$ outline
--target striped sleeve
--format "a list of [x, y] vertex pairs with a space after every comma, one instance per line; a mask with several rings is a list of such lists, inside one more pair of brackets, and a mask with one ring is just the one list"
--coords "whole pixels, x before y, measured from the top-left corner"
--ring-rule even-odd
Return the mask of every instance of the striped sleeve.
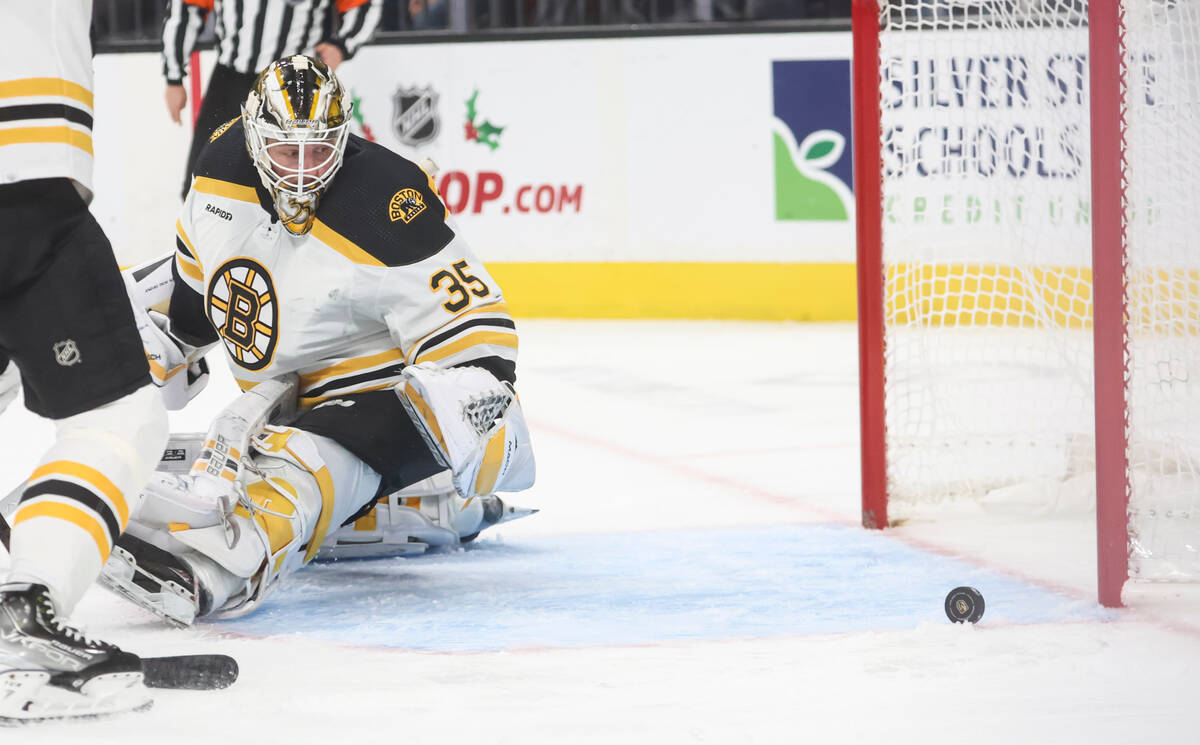
[[338, 0], [337, 7], [340, 14], [340, 20], [335, 39], [344, 50], [348, 60], [363, 46], [371, 40], [379, 24], [382, 13], [382, 0]]
[[204, 347], [218, 341], [218, 337], [208, 318], [205, 309], [205, 293], [204, 272], [199, 251], [192, 238], [193, 228], [190, 213], [195, 198], [190, 192], [176, 225], [175, 248], [172, 267], [173, 285], [168, 314], [171, 322], [171, 333], [186, 344], [196, 347]]
[[181, 217], [176, 226], [176, 250], [174, 256], [176, 270], [180, 277], [193, 291], [203, 294], [204, 290], [204, 273], [198, 254], [191, 240], [188, 228]]
[[378, 390], [392, 386], [399, 381], [401, 372], [404, 366], [402, 353], [386, 337], [370, 349], [362, 350], [354, 356], [322, 361], [313, 367], [300, 370], [300, 409], [307, 409], [333, 398], [350, 394]]
[[433, 363], [440, 367], [474, 365], [486, 367], [503, 380], [515, 381], [515, 368], [518, 346], [518, 338], [514, 322], [504, 302], [496, 302], [462, 312], [447, 323], [419, 340], [407, 352], [405, 362], [409, 364]]
[[168, 0], [166, 16], [164, 20], [162, 39], [163, 43], [163, 72], [168, 84], [177, 85], [182, 83], [188, 72], [187, 65], [188, 58], [194, 49], [208, 12], [213, 9], [214, 0]]
[[68, 145], [91, 155], [93, 151], [92, 138], [94, 97], [92, 91], [79, 83], [59, 78], [44, 77], [0, 81], [0, 145], [31, 144]]

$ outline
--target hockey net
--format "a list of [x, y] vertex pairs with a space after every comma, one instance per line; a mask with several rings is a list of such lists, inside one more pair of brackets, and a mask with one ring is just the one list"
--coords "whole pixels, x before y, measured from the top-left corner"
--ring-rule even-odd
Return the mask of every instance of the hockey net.
[[[1116, 419], [1126, 438], [1129, 573], [1145, 579], [1200, 579], [1200, 387], [1188, 377], [1200, 368], [1200, 0], [1135, 0], [1105, 4], [1121, 28], [1120, 74], [1111, 84], [1121, 91], [1120, 183], [1124, 297], [1093, 298], [1090, 9], [1086, 0], [856, 0], [856, 101], [861, 293], [883, 292], [875, 330], [869, 312], [860, 313], [864, 361], [864, 523], [897, 520], [967, 502], [1032, 515], [1095, 508], [1096, 457], [1093, 301], [1124, 303], [1124, 413]], [[879, 31], [872, 42], [863, 34], [863, 19], [875, 17]], [[877, 53], [873, 74], [861, 63], [864, 51]], [[873, 166], [881, 176], [881, 193], [869, 189]], [[877, 484], [867, 475], [882, 464]]]

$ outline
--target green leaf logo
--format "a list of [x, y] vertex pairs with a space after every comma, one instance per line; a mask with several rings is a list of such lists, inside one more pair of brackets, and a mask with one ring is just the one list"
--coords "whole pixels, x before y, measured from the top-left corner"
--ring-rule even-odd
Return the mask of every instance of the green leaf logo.
[[849, 219], [852, 195], [847, 187], [834, 175], [826, 171], [841, 159], [845, 147], [845, 137], [835, 130], [818, 130], [811, 133], [797, 146], [790, 128], [783, 122], [775, 118], [773, 142], [776, 206], [776, 219], [780, 221], [844, 221]]

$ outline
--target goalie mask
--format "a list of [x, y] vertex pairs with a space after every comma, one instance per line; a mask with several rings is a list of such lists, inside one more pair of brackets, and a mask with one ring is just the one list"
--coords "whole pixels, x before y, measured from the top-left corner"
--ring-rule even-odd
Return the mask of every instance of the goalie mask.
[[263, 183], [271, 195], [276, 212], [285, 228], [295, 235], [306, 234], [312, 227], [320, 197], [342, 164], [349, 131], [349, 111], [341, 83], [324, 63], [304, 55], [294, 55], [271, 63], [258, 77], [242, 108], [248, 150]]

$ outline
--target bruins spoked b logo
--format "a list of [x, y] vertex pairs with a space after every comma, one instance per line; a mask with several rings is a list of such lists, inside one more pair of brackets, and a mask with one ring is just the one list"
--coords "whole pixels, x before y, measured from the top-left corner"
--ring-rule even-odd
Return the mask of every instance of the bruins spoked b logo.
[[221, 265], [210, 282], [207, 294], [207, 311], [229, 354], [240, 366], [250, 370], [260, 370], [270, 365], [278, 337], [278, 305], [272, 280], [267, 270], [258, 263], [248, 258], [235, 258]]

